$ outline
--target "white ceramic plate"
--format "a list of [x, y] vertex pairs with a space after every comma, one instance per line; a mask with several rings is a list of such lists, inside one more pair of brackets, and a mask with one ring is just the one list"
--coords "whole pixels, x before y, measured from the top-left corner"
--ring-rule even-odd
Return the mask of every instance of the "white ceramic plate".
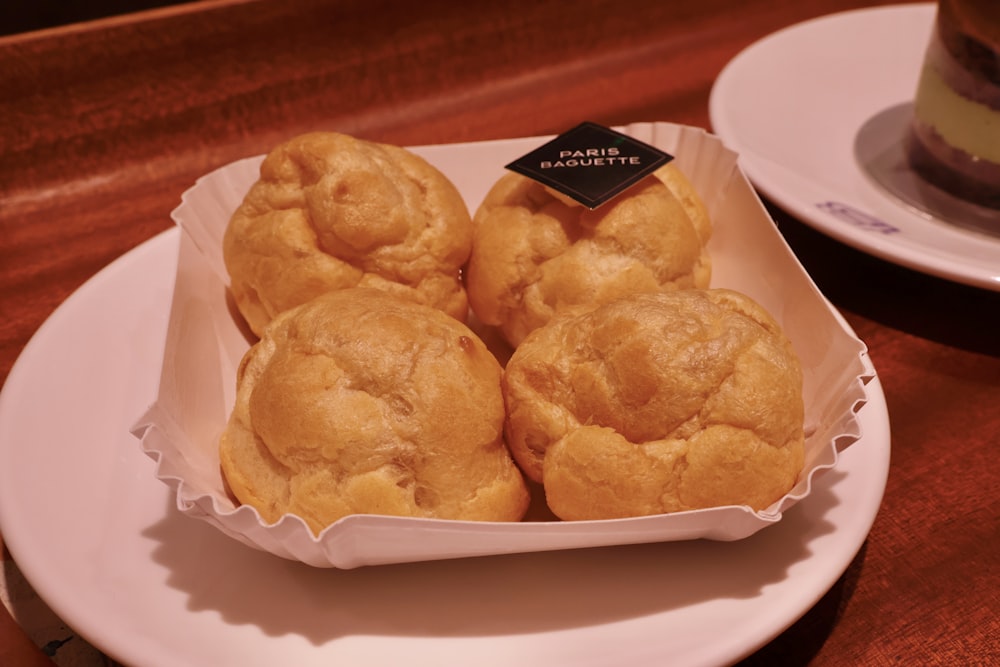
[[921, 3], [838, 13], [786, 28], [748, 47], [723, 69], [712, 90], [709, 109], [714, 132], [740, 154], [740, 164], [755, 186], [775, 203], [827, 235], [880, 258], [939, 277], [1000, 291], [1000, 236], [971, 230], [932, 218], [908, 206], [877, 183], [855, 157], [855, 142], [860, 131], [877, 117], [905, 107], [912, 99], [934, 20], [935, 4]]
[[842, 452], [838, 466], [818, 479], [810, 496], [789, 510], [781, 522], [740, 542], [692, 541], [450, 560], [344, 570], [318, 569], [247, 548], [209, 525], [182, 515], [174, 506], [172, 491], [152, 477], [154, 466], [127, 429], [156, 395], [179, 246], [179, 230], [173, 229], [137, 248], [94, 277], [54, 313], [25, 348], [0, 395], [0, 531], [27, 579], [58, 614], [83, 637], [124, 663], [151, 667], [313, 665], [561, 665], [680, 664], [688, 666], [729, 664], [756, 650], [800, 617], [834, 584], [862, 545], [881, 503], [889, 462], [889, 427], [884, 398], [877, 376], [868, 385], [869, 402], [858, 411], [863, 437]]

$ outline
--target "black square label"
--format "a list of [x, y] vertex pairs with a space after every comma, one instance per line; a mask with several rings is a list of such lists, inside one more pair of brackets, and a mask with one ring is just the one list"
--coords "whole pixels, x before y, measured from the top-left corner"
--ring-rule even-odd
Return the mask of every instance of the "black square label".
[[616, 196], [673, 159], [672, 155], [612, 129], [590, 122], [584, 122], [509, 164], [506, 168], [535, 180], [574, 199], [593, 210]]

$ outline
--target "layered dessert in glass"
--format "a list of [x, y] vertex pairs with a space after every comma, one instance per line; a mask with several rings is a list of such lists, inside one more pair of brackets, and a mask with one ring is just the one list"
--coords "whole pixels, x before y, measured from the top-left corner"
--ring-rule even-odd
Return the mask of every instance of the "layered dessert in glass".
[[960, 199], [985, 207], [1000, 209], [1000, 0], [940, 0], [935, 25], [926, 54], [914, 102], [914, 116], [907, 143], [907, 155], [911, 168], [929, 183]]

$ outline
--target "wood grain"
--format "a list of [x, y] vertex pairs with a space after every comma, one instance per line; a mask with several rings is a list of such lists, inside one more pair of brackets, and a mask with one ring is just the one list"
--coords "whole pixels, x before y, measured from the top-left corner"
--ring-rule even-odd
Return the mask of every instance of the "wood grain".
[[[493, 2], [358, 0], [205, 2], [0, 39], [0, 380], [4, 378], [34, 331], [68, 295], [108, 262], [171, 225], [169, 213], [197, 176], [234, 159], [264, 152], [283, 138], [311, 129], [332, 129], [405, 146], [555, 133], [585, 119], [608, 124], [661, 120], [708, 127], [708, 93], [721, 68], [745, 46], [782, 27], [822, 14], [875, 4], [858, 0], [592, 0], [585, 2], [498, 0]], [[866, 544], [834, 588], [797, 623], [746, 661], [744, 665], [998, 665], [1000, 590], [998, 476], [993, 453], [1000, 436], [1000, 294], [946, 282], [878, 260], [840, 245], [774, 208], [779, 227], [821, 288], [867, 343], [885, 389], [893, 432], [893, 456], [885, 502]], [[24, 647], [11, 620], [0, 614], [0, 657]]]

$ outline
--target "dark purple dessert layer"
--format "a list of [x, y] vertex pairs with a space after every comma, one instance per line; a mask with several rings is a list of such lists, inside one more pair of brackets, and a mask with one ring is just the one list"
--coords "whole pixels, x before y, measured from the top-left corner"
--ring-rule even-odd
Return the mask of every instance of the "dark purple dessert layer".
[[[952, 14], [948, 5], [942, 2], [936, 23], [937, 29], [935, 31], [952, 57], [958, 62], [961, 68], [970, 72], [979, 79], [1000, 86], [1000, 45], [985, 43], [970, 35], [967, 30], [962, 28]], [[997, 17], [995, 9], [990, 16]]]
[[907, 156], [912, 169], [927, 181], [957, 197], [984, 206], [1000, 209], [1000, 164], [976, 158], [950, 145], [932, 128], [916, 121], [907, 139]]
[[956, 59], [936, 33], [931, 39], [925, 56], [927, 64], [935, 68], [947, 84], [961, 96], [1000, 111], [1000, 82], [995, 82], [981, 76], [981, 71], [968, 69], [961, 60]]

